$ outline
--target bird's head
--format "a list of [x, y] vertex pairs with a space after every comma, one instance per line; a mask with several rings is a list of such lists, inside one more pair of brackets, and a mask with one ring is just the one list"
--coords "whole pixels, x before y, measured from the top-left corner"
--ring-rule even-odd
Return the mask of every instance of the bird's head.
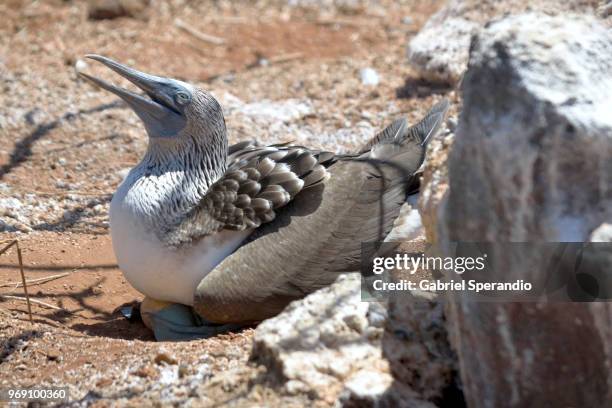
[[80, 75], [100, 87], [121, 97], [135, 112], [143, 122], [151, 141], [178, 142], [184, 139], [194, 140], [205, 145], [210, 142], [223, 142], [217, 139], [225, 139], [225, 123], [221, 107], [214, 97], [203, 90], [181, 81], [147, 74], [121, 64], [108, 58], [97, 55], [86, 56], [103, 64], [131, 82], [143, 91], [148, 98], [119, 87], [80, 71]]

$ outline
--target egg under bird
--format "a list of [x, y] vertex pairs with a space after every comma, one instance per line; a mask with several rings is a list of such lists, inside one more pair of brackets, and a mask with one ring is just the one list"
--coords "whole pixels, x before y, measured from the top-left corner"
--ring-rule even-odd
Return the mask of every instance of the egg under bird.
[[352, 155], [339, 155], [288, 143], [264, 146], [250, 140], [229, 146], [222, 108], [212, 94], [182, 81], [146, 74], [99, 55], [88, 55], [139, 87], [147, 96], [134, 93], [82, 72], [83, 77], [122, 98], [143, 121], [148, 137], [148, 147], [141, 161], [131, 170], [114, 195], [110, 207], [110, 227], [113, 245], [119, 266], [132, 286], [145, 295], [140, 312], [159, 340], [204, 337], [242, 325], [254, 323], [276, 315], [290, 302], [331, 283], [342, 273], [360, 271], [361, 242], [381, 241], [387, 236], [407, 196], [418, 189], [418, 172], [425, 158], [426, 145], [443, 123], [449, 102], [443, 101], [434, 106], [419, 123], [410, 127], [405, 119], [398, 119]]

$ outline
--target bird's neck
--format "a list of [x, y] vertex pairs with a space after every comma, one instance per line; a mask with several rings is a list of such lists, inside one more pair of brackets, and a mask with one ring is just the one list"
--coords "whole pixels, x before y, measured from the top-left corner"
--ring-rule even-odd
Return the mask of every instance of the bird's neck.
[[227, 164], [227, 139], [223, 139], [204, 144], [193, 138], [185, 138], [179, 141], [151, 140], [147, 151], [141, 162], [132, 170], [117, 192], [116, 197], [123, 209], [131, 212], [136, 219], [159, 233], [169, 230], [198, 205], [212, 184], [224, 175]]
[[160, 139], [151, 139], [146, 153], [138, 166], [153, 176], [158, 176], [170, 172], [181, 172], [185, 177], [181, 184], [192, 183], [194, 188], [202, 191], [202, 195], [206, 193], [207, 189], [225, 173], [227, 162], [227, 139], [224, 137], [219, 140], [210, 140], [207, 144], [196, 138], [184, 137], [179, 141]]

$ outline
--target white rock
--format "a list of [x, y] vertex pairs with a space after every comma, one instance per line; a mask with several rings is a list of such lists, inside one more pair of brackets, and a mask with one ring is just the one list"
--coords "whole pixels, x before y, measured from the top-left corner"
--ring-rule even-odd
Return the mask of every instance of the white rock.
[[378, 330], [382, 336], [382, 327], [370, 327], [368, 316], [370, 309], [379, 314], [385, 312], [378, 303], [361, 302], [361, 285], [360, 274], [351, 274], [340, 277], [333, 285], [313, 293], [301, 300], [293, 302], [279, 315], [265, 321], [257, 328], [254, 338], [254, 345], [251, 358], [265, 363], [269, 370], [287, 381], [287, 386], [293, 390], [299, 385], [300, 390], [306, 389], [318, 395], [329, 395], [329, 392], [340, 392], [343, 381], [353, 373], [365, 367], [376, 367], [384, 373], [386, 365], [381, 355], [380, 338], [372, 340], [366, 334], [367, 328]]
[[[462, 221], [477, 216], [479, 232], [474, 239], [496, 238], [499, 234], [500, 220], [523, 220], [512, 224], [507, 232], [511, 241], [526, 241], [538, 238], [545, 241], [585, 241], [592, 230], [612, 218], [612, 200], [609, 193], [612, 183], [612, 116], [610, 112], [612, 105], [612, 33], [592, 17], [554, 18], [539, 14], [528, 14], [501, 20], [488, 28], [474, 41], [469, 70], [464, 79], [464, 107], [450, 159], [449, 172], [454, 175], [455, 191], [469, 190], [476, 200], [470, 206], [464, 198], [456, 198], [466, 213], [455, 213], [453, 217], [467, 235], [468, 224]], [[515, 203], [488, 207], [494, 193], [499, 203]], [[486, 179], [494, 180], [493, 184], [483, 183]], [[495, 184], [495, 192], [489, 190]]]
[[404, 241], [408, 241], [423, 237], [425, 233], [422, 222], [421, 217], [416, 204], [416, 200], [418, 200], [418, 193], [410, 197], [411, 202], [408, 202], [402, 205], [398, 217], [394, 222], [393, 228], [385, 238], [385, 242]]
[[412, 25], [414, 21], [412, 17], [408, 16], [403, 16], [401, 22], [405, 25]]
[[379, 84], [380, 80], [380, 78], [378, 72], [372, 68], [367, 67], [369, 68], [365, 68], [361, 69], [359, 73], [362, 84], [368, 86], [375, 86]]
[[599, 15], [604, 18], [608, 17], [612, 15], [612, 0], [601, 0], [597, 10]]
[[178, 381], [179, 377], [178, 370], [178, 365], [169, 365], [163, 364], [159, 371], [159, 376], [158, 380], [161, 384], [166, 385], [170, 385]]
[[313, 113], [313, 109], [311, 103], [308, 101], [303, 101], [295, 99], [289, 99], [284, 101], [274, 102], [265, 100], [260, 102], [256, 102], [243, 105], [239, 110], [240, 114], [252, 117], [264, 119], [268, 121], [281, 122], [286, 123], [294, 121]]
[[88, 67], [88, 66], [87, 62], [81, 59], [77, 59], [74, 66], [75, 70], [77, 73], [84, 72]]
[[346, 382], [343, 390], [339, 397], [336, 407], [388, 407], [433, 408], [437, 407], [433, 403], [420, 399], [415, 392], [406, 387], [396, 383], [392, 375], [374, 370], [363, 369], [355, 374]]
[[446, 18], [441, 24], [440, 18], [432, 18], [419, 33], [410, 41], [408, 49], [408, 57], [413, 66], [417, 68], [421, 76], [426, 79], [435, 82], [439, 81], [453, 83], [457, 82], [465, 70], [467, 61], [471, 36], [479, 29], [479, 25], [463, 18]]
[[8, 197], [10, 198], [0, 198], [0, 208], [4, 210], [17, 210], [21, 209], [23, 205], [22, 203], [19, 199], [12, 197]]
[[594, 230], [590, 237], [589, 241], [594, 242], [612, 242], [612, 223], [604, 223]]
[[119, 170], [115, 173], [123, 180], [127, 177], [131, 169], [132, 168], [124, 168]]
[[65, 181], [58, 179], [57, 179], [55, 183], [55, 185], [57, 188], [61, 188], [64, 189], [68, 188], [68, 183], [65, 182]]
[[444, 6], [432, 16], [421, 30], [410, 42], [408, 46], [408, 59], [422, 77], [430, 81], [456, 83], [466, 70], [471, 38], [482, 30], [488, 22], [493, 21], [503, 16], [521, 13], [529, 11], [539, 11], [553, 15], [562, 15], [569, 12], [582, 12], [590, 14], [596, 13], [595, 3], [581, 0], [543, 0], [536, 2], [524, 0], [507, 1], [491, 0], [448, 0]]

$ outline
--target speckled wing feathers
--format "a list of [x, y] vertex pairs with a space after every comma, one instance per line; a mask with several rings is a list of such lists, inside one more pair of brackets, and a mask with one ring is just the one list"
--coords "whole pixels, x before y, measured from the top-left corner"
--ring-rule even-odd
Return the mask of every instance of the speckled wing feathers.
[[324, 180], [328, 175], [326, 167], [334, 161], [335, 156], [328, 152], [321, 152], [287, 144], [280, 144], [269, 146], [259, 146], [254, 142], [246, 141], [229, 147], [228, 168], [224, 176], [211, 186], [199, 205], [174, 229], [166, 234], [167, 245], [176, 246], [215, 233], [223, 229], [240, 230], [257, 227], [275, 219], [277, 210], [288, 204], [299, 192]]

